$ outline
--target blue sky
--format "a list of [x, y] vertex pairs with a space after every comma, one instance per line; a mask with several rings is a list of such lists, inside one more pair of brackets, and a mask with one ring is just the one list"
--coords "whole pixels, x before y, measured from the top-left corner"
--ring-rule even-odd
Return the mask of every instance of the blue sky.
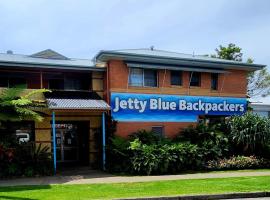
[[135, 48], [147, 48], [153, 45], [157, 49], [161, 49], [186, 53], [205, 54], [214, 53], [214, 49], [220, 44], [235, 43], [243, 49], [244, 56], [254, 58], [256, 63], [270, 65], [270, 0], [199, 0], [195, 1], [167, 0], [77, 0], [70, 1], [66, 0], [0, 0], [0, 52], [11, 50], [20, 54], [31, 54], [49, 48], [53, 49], [69, 57], [78, 58], [92, 58], [100, 50]]

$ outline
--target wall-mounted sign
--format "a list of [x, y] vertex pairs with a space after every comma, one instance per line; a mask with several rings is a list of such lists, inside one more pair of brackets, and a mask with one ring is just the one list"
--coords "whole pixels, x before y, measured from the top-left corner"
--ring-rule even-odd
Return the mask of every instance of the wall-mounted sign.
[[115, 120], [122, 121], [136, 121], [147, 122], [151, 121], [166, 122], [196, 122], [199, 115], [223, 115], [227, 116], [232, 115], [240, 115], [245, 113], [247, 105], [247, 100], [243, 98], [215, 97], [199, 96], [191, 96], [169, 95], [147, 94], [123, 93], [111, 93], [111, 107], [112, 115]]

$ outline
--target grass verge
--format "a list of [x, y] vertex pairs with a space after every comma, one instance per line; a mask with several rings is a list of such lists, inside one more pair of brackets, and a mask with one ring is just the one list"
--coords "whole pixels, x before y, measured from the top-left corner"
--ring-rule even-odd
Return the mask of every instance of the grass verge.
[[106, 184], [96, 184], [74, 185], [56, 185], [34, 186], [0, 187], [0, 199], [6, 200], [10, 199], [23, 200], [65, 200], [63, 199], [76, 200], [101, 199], [107, 199], [131, 197], [161, 196], [168, 196], [194, 194], [216, 194], [221, 193], [244, 192], [270, 191], [270, 176], [260, 176], [258, 177], [248, 177], [228, 178], [206, 179], [181, 180], [167, 181], [161, 181], [137, 183], [128, 183]]

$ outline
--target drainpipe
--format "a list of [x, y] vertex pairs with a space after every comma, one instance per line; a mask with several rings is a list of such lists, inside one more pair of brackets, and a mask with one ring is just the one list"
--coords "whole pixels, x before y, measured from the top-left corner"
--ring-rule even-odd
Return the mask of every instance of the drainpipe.
[[102, 115], [102, 154], [103, 152], [102, 156], [103, 162], [102, 161], [103, 166], [102, 166], [104, 171], [106, 170], [106, 166], [105, 168], [106, 164], [106, 131], [105, 116], [105, 112], [103, 112]]
[[53, 140], [53, 155], [54, 171], [55, 176], [56, 174], [56, 134], [55, 119], [55, 113], [53, 110], [52, 115], [52, 124]]

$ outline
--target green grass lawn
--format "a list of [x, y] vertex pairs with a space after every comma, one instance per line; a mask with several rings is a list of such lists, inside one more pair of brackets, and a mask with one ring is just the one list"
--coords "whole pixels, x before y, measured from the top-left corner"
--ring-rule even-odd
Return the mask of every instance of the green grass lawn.
[[106, 199], [130, 197], [157, 196], [169, 196], [191, 194], [207, 194], [220, 193], [243, 192], [270, 191], [270, 176], [262, 176], [258, 177], [251, 177], [229, 178], [206, 179], [188, 180], [164, 181], [137, 183], [100, 184], [70, 185], [56, 185], [34, 186], [0, 187], [0, 199], [8, 200], [12, 199], [21, 200], [62, 200], [66, 199], [73, 200], [102, 199]]

